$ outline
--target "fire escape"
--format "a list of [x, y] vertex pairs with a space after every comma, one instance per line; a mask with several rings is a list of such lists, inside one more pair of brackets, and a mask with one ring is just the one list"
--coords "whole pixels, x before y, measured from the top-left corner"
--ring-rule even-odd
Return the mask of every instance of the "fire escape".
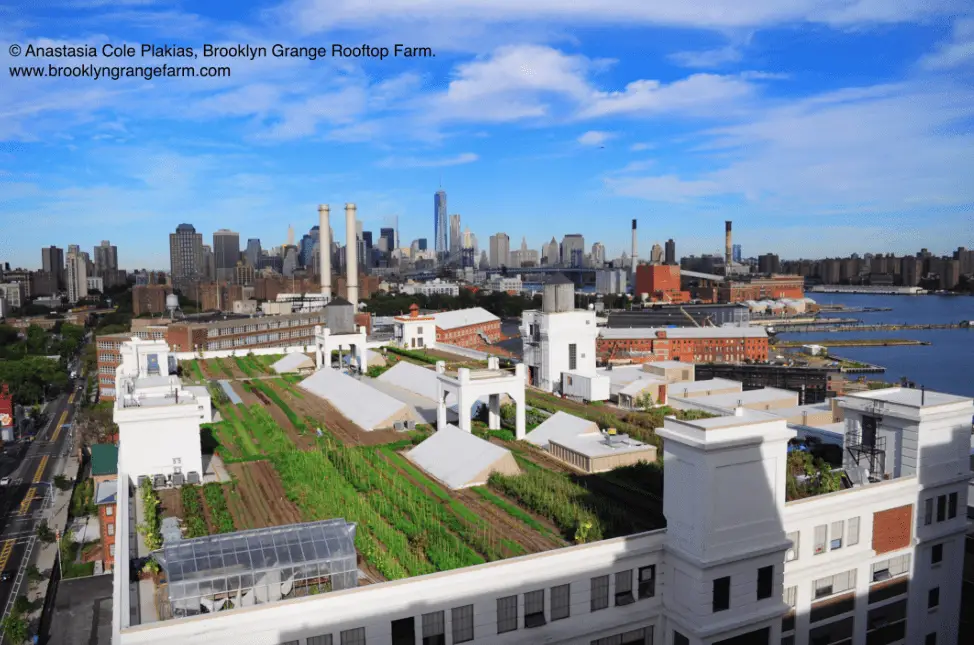
[[[868, 469], [868, 481], [873, 482], [881, 481], [885, 473], [886, 437], [876, 436], [881, 416], [864, 416], [862, 418], [862, 428], [860, 432], [854, 432], [849, 435], [846, 447], [858, 467]], [[877, 408], [872, 412], [880, 412]]]

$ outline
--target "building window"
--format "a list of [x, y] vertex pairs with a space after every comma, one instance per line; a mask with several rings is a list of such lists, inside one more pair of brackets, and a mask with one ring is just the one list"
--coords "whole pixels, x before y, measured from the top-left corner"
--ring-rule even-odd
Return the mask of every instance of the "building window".
[[943, 543], [933, 545], [931, 552], [931, 564], [935, 565], [940, 563], [943, 559]]
[[757, 591], [757, 599], [760, 600], [772, 597], [773, 585], [773, 573], [774, 569], [773, 565], [758, 568]]
[[641, 567], [638, 571], [639, 580], [638, 595], [640, 599], [649, 598], [655, 596], [655, 565], [648, 565], [650, 566]]
[[932, 498], [927, 498], [924, 503], [924, 525], [928, 525], [932, 524], [933, 514], [933, 502]]
[[114, 508], [110, 505], [106, 506], [106, 516], [112, 516]]
[[111, 544], [110, 546], [109, 553], [110, 551], [110, 556], [113, 557], [115, 556], [115, 544]]
[[909, 572], [910, 566], [910, 553], [890, 559], [872, 564], [872, 582], [880, 582]]
[[925, 645], [936, 645], [937, 641], [937, 633], [933, 632], [926, 635], [925, 640]]
[[797, 586], [792, 586], [784, 590], [783, 599], [786, 604], [793, 608], [797, 605]]
[[798, 559], [799, 549], [799, 542], [800, 532], [794, 532], [787, 534], [786, 538], [791, 542], [791, 547], [786, 551], [785, 558], [785, 562], [793, 561]]
[[551, 620], [554, 621], [570, 617], [570, 583], [564, 585], [556, 586], [551, 588]]
[[855, 588], [856, 582], [856, 570], [854, 569], [848, 571], [814, 581], [814, 598], [818, 599], [847, 591]]
[[544, 609], [544, 589], [530, 592], [524, 594], [524, 624], [525, 628], [532, 628], [542, 626], [546, 624]]
[[340, 633], [340, 645], [366, 645], [365, 627], [361, 627], [349, 630], [345, 630]]
[[814, 532], [814, 554], [821, 554], [826, 552], [828, 525], [820, 525], [815, 527]]
[[114, 536], [115, 532], [115, 527], [114, 523], [109, 523], [107, 526], [107, 535], [110, 536]]
[[940, 495], [937, 499], [937, 523], [945, 521], [946, 517], [946, 511], [947, 499], [946, 495]]
[[729, 609], [730, 601], [730, 577], [726, 576], [714, 580], [712, 592], [712, 608], [713, 612], [717, 612]]
[[951, 492], [948, 497], [948, 514], [947, 512], [948, 519], [952, 519], [956, 517], [957, 513], [958, 501], [958, 496], [957, 492]]
[[860, 518], [857, 517], [849, 519], [848, 524], [847, 545], [852, 546], [858, 544], [859, 538], [859, 530]]
[[830, 544], [830, 550], [836, 550], [842, 548], [842, 541], [844, 525], [843, 521], [832, 522], [831, 531], [832, 538]]
[[569, 345], [569, 370], [573, 370], [577, 369], [577, 345], [573, 343]]
[[473, 608], [473, 604], [451, 609], [452, 629], [453, 643], [460, 643], [474, 640]]
[[446, 641], [445, 636], [445, 615], [443, 611], [422, 614], [422, 645], [445, 645]]
[[497, 630], [498, 634], [516, 630], [518, 626], [517, 606], [519, 598], [515, 595], [497, 599]]
[[615, 573], [615, 606], [625, 606], [634, 602], [634, 597], [632, 591], [632, 569]]
[[594, 612], [608, 607], [609, 575], [596, 577], [591, 579], [591, 594], [590, 609]]
[[935, 587], [930, 589], [928, 593], [928, 609], [936, 609], [939, 605], [940, 595], [939, 591], [939, 587]]
[[391, 622], [392, 645], [415, 645], [415, 626], [413, 617], [402, 618]]
[[689, 639], [684, 635], [679, 632], [674, 631], [673, 636], [673, 645], [689, 645]]
[[331, 634], [326, 634], [322, 635], [314, 636], [308, 638], [305, 645], [332, 645], [333, 642]]

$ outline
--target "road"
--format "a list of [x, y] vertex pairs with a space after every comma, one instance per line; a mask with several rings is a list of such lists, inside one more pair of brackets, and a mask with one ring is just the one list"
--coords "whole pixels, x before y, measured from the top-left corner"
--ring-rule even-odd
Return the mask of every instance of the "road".
[[13, 590], [16, 574], [28, 564], [24, 560], [28, 538], [35, 534], [43, 514], [45, 504], [50, 505], [54, 477], [59, 460], [70, 445], [69, 440], [72, 430], [68, 426], [72, 424], [81, 398], [81, 393], [73, 391], [70, 395], [62, 395], [49, 407], [51, 415], [45, 428], [38, 432], [20, 464], [10, 475], [11, 484], [0, 491], [0, 571], [10, 572], [11, 579], [0, 583], [0, 608], [6, 607], [8, 599]]

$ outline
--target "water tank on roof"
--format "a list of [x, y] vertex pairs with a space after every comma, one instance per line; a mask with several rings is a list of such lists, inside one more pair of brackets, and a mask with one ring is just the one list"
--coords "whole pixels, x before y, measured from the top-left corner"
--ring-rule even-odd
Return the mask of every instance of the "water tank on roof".
[[542, 310], [547, 313], [551, 313], [573, 311], [575, 307], [575, 284], [560, 272], [551, 277], [544, 285], [543, 296]]
[[331, 334], [349, 334], [355, 332], [354, 313], [354, 307], [350, 302], [340, 297], [334, 297], [325, 308], [326, 325]]

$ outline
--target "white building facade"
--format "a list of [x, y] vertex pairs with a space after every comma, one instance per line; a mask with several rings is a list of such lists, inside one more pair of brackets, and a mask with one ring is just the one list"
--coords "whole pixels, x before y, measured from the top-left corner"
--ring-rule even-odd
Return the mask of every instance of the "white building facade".
[[[732, 415], [694, 421], [667, 420], [664, 428], [666, 529], [413, 578], [241, 609], [143, 625], [131, 625], [127, 560], [121, 557], [116, 570], [115, 645], [151, 645], [176, 642], [188, 645], [288, 645], [434, 643], [644, 645], [922, 645], [957, 643], [972, 399], [914, 391], [893, 388], [851, 396], [842, 402], [848, 426], [846, 449], [861, 455], [862, 446], [847, 438], [881, 407], [880, 428], [906, 447], [891, 468], [900, 475], [875, 476], [836, 492], [786, 502], [787, 441], [795, 435], [784, 420], [764, 412], [739, 409]], [[120, 504], [118, 522], [127, 522], [127, 505]], [[130, 538], [127, 531], [120, 531], [120, 545]]]
[[427, 296], [438, 295], [443, 295], [455, 297], [459, 295], [459, 285], [456, 283], [444, 281], [437, 278], [429, 282], [413, 283], [409, 283], [402, 286], [400, 292], [411, 295], [423, 295]]
[[153, 478], [160, 475], [171, 482], [175, 474], [187, 477], [194, 472], [202, 481], [203, 471], [200, 432], [200, 424], [212, 422], [211, 399], [205, 387], [182, 386], [176, 373], [175, 362], [165, 341], [151, 341], [134, 338], [120, 347], [121, 363], [116, 370], [116, 399], [114, 403], [113, 419], [119, 428], [119, 469], [135, 481], [142, 476]]
[[399, 348], [408, 349], [436, 348], [436, 320], [431, 316], [419, 316], [419, 306], [413, 304], [410, 308], [410, 314], [406, 316], [398, 316], [393, 319], [394, 335], [394, 342]]
[[596, 345], [598, 333], [595, 310], [576, 310], [574, 306], [574, 285], [560, 274], [545, 284], [542, 309], [523, 312], [521, 329], [524, 363], [527, 367], [529, 383], [545, 391], [564, 393], [589, 401], [603, 401], [609, 398], [610, 381], [596, 371]]

